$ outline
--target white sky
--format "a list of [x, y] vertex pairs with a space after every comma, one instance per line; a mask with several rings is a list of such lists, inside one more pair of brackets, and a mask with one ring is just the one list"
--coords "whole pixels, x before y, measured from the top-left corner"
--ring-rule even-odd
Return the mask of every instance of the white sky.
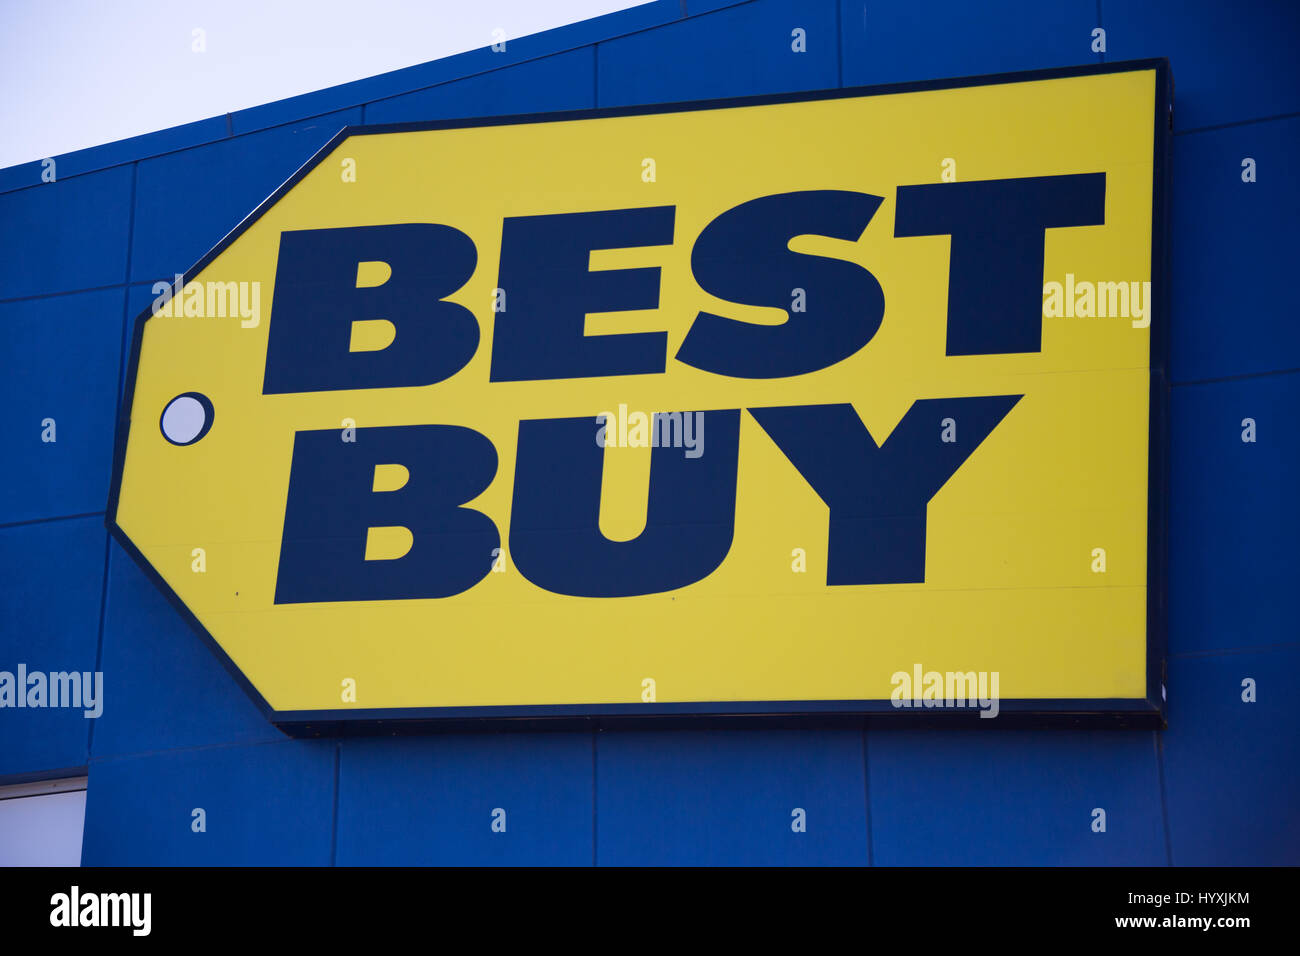
[[[0, 0], [0, 168], [64, 153], [245, 108], [490, 45], [494, 29], [502, 29], [507, 40], [638, 5], [646, 0]], [[195, 28], [205, 30], [206, 52], [193, 52]]]

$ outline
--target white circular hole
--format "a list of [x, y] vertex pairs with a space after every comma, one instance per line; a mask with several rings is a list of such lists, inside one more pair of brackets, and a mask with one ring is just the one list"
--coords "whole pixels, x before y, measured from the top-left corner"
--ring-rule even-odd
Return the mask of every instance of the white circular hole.
[[186, 395], [182, 395], [173, 400], [166, 408], [162, 416], [161, 427], [164, 436], [173, 443], [182, 445], [192, 443], [203, 432], [208, 417], [203, 404], [193, 397]]

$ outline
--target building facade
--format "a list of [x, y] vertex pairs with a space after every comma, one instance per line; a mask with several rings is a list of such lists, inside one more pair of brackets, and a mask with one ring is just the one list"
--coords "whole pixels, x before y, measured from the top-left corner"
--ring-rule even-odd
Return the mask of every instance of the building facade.
[[[0, 172], [0, 391], [8, 427], [0, 500], [0, 670], [102, 673], [97, 717], [74, 708], [0, 708], [0, 788], [86, 776], [83, 865], [597, 864], [1102, 865], [1294, 864], [1300, 861], [1300, 736], [1289, 675], [1300, 659], [1292, 590], [1300, 572], [1300, 335], [1287, 294], [1300, 190], [1287, 164], [1300, 144], [1300, 12], [1281, 0], [1232, 5], [1114, 0], [908, 4], [853, 0], [752, 0], [744, 3], [663, 1], [377, 77]], [[1089, 726], [939, 727], [800, 723], [633, 727], [578, 721], [546, 729], [290, 738], [272, 725], [104, 526], [133, 320], [155, 299], [154, 284], [187, 270], [344, 127], [738, 97], [1103, 63], [1166, 56], [1174, 76], [1169, 327], [1168, 729]], [[1078, 128], [1079, 139], [1107, 136], [1106, 129]]]

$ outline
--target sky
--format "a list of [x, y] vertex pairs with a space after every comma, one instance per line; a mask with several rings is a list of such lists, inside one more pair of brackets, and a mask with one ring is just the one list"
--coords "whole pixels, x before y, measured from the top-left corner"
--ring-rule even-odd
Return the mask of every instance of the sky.
[[269, 102], [486, 46], [502, 35], [508, 40], [638, 5], [645, 0], [0, 0], [0, 169]]

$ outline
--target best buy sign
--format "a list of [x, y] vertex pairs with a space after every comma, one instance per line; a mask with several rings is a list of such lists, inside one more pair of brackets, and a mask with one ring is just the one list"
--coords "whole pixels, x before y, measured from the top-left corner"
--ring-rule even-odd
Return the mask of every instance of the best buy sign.
[[1032, 75], [466, 122], [347, 129], [182, 279], [165, 285], [136, 328], [108, 518], [115, 532], [279, 722], [483, 715], [840, 711], [904, 713], [936, 707], [930, 673], [990, 676], [1003, 710], [1158, 713], [1161, 606], [1161, 234], [1168, 81], [1163, 63], [1145, 62]]

